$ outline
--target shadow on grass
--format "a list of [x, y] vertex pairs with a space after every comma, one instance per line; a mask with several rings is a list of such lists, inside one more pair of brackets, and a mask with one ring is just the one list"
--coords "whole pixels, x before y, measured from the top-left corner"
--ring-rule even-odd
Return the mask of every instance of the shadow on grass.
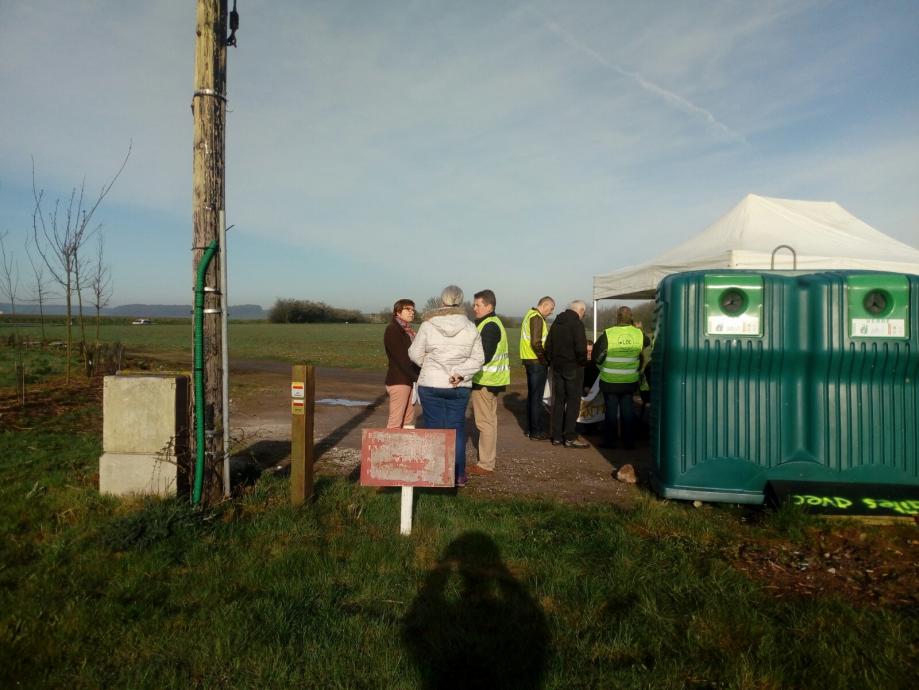
[[480, 532], [467, 532], [451, 542], [429, 574], [403, 620], [402, 638], [423, 679], [423, 688], [430, 690], [449, 688], [541, 688], [550, 650], [548, 630], [544, 614], [538, 605], [502, 562], [498, 548], [491, 538]]
[[[263, 473], [290, 457], [291, 451], [291, 442], [287, 440], [262, 439], [249, 446], [240, 452], [233, 455], [230, 460], [230, 479], [233, 490], [254, 484]], [[289, 467], [285, 467], [281, 472], [289, 474]]]
[[315, 445], [314, 453], [317, 460], [326, 452], [342, 441], [349, 433], [363, 424], [387, 398], [387, 394], [384, 392], [368, 405], [362, 408], [352, 417], [343, 424], [329, 433], [320, 442]]

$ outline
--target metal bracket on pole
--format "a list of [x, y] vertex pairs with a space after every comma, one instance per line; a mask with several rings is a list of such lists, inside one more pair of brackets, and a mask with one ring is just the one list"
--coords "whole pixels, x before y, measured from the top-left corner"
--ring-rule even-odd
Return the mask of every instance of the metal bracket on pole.
[[193, 97], [206, 96], [214, 97], [227, 102], [228, 100], [225, 95], [212, 89], [204, 88], [195, 90]]

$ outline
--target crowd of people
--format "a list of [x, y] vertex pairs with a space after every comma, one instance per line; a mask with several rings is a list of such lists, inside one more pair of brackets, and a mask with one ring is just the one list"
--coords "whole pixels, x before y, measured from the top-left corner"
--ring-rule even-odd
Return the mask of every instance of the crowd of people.
[[[496, 296], [491, 289], [475, 293], [473, 303], [474, 323], [466, 315], [463, 290], [451, 284], [440, 293], [441, 306], [423, 314], [420, 327], [414, 330], [415, 303], [405, 298], [394, 302], [392, 319], [383, 334], [388, 363], [385, 384], [389, 399], [388, 428], [414, 428], [415, 404], [420, 401], [424, 428], [455, 430], [455, 485], [465, 487], [468, 474], [488, 475], [495, 471], [497, 454], [498, 397], [510, 384], [509, 336], [496, 312]], [[527, 380], [527, 417], [525, 433], [532, 441], [550, 441], [553, 445], [577, 449], [590, 447], [576, 431], [582, 396], [597, 381], [605, 403], [603, 448], [634, 447], [637, 421], [632, 399], [644, 387], [649, 339], [635, 322], [630, 307], [619, 308], [615, 324], [604, 331], [593, 345], [588, 341], [583, 321], [587, 304], [575, 299], [549, 326], [547, 318], [555, 312], [556, 302], [546, 295], [527, 311], [522, 322], [519, 349]], [[465, 417], [470, 400], [478, 437], [478, 463], [466, 468]], [[543, 400], [548, 381], [552, 390], [548, 429]]]

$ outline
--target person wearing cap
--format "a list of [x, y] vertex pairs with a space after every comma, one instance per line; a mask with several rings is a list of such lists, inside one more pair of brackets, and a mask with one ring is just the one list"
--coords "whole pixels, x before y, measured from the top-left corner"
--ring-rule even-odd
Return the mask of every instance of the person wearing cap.
[[510, 382], [510, 373], [507, 335], [502, 322], [495, 314], [496, 298], [493, 291], [486, 289], [474, 294], [473, 310], [476, 318], [475, 324], [482, 340], [485, 362], [481, 371], [473, 376], [471, 399], [474, 420], [479, 433], [478, 446], [478, 463], [468, 468], [468, 474], [488, 475], [494, 471], [496, 462], [497, 436], [497, 406], [498, 394], [505, 391]]
[[465, 414], [471, 391], [473, 376], [480, 371], [485, 360], [481, 338], [476, 328], [468, 318], [463, 307], [463, 291], [455, 285], [448, 285], [441, 293], [441, 307], [427, 312], [422, 316], [422, 323], [408, 351], [410, 359], [421, 367], [418, 379], [418, 388], [425, 428], [455, 429], [456, 433], [455, 444], [455, 476], [456, 486], [466, 486], [465, 447]]
[[547, 318], [555, 310], [555, 302], [550, 296], [544, 296], [538, 301], [537, 306], [528, 310], [522, 321], [519, 347], [521, 359], [525, 369], [527, 381], [527, 424], [526, 435], [533, 440], [544, 440], [548, 438], [543, 420], [543, 406], [542, 402], [548, 374], [548, 361], [545, 355], [545, 344], [548, 334]]
[[576, 426], [583, 389], [584, 368], [588, 360], [586, 335], [583, 320], [587, 305], [582, 300], [574, 300], [554, 321], [549, 331], [545, 350], [552, 372], [552, 403], [550, 432], [552, 444], [573, 448], [586, 448], [590, 445], [578, 436]]
[[633, 397], [639, 386], [640, 372], [640, 356], [643, 348], [649, 344], [649, 339], [633, 322], [632, 310], [626, 306], [617, 309], [616, 324], [605, 330], [594, 345], [592, 359], [600, 371], [600, 390], [603, 394], [606, 407], [604, 425], [604, 441], [601, 447], [614, 448], [618, 445], [620, 420], [621, 421], [623, 446], [627, 449], [634, 448], [636, 423]]

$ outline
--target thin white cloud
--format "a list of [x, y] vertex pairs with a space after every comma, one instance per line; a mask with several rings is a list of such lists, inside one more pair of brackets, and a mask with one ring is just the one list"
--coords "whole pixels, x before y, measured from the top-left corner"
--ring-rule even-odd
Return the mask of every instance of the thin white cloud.
[[[345, 306], [369, 284], [375, 293], [434, 294], [440, 275], [431, 257], [461, 254], [451, 279], [468, 288], [490, 286], [511, 314], [543, 290], [511, 260], [499, 272], [480, 257], [529, 255], [550, 262], [570, 252], [571, 267], [538, 279], [562, 299], [585, 296], [591, 275], [649, 257], [707, 224], [749, 192], [836, 200], [880, 229], [903, 238], [914, 229], [917, 204], [906, 188], [918, 178], [915, 130], [905, 117], [917, 109], [917, 44], [906, 34], [919, 15], [919, 6], [838, 9], [819, 0], [727, 1], [534, 0], [543, 16], [509, 5], [482, 2], [304, 3], [287, 0], [246, 0], [238, 46], [228, 54], [227, 203], [239, 255], [250, 257], [233, 299], [269, 301], [294, 289], [322, 291], [324, 300]], [[115, 301], [140, 301], [136, 292], [158, 292], [170, 283], [185, 295], [190, 223], [194, 7], [183, 0], [138, 4], [99, 0], [58, 3], [0, 0], [0, 80], [4, 85], [0, 149], [0, 230], [12, 206], [11, 186], [28, 187], [29, 154], [36, 154], [41, 185], [68, 188], [85, 174], [90, 188], [105, 182], [133, 137], [133, 156], [105, 211], [119, 208], [121, 223], [112, 226], [112, 252], [136, 250], [136, 237], [154, 238], [171, 263], [154, 284], [124, 279]], [[273, 271], [273, 258], [283, 254], [292, 268]], [[382, 307], [373, 296], [353, 306]], [[393, 261], [413, 269], [393, 271]], [[26, 192], [25, 226], [31, 218]]]
[[637, 72], [629, 70], [606, 59], [595, 50], [573, 36], [570, 32], [535, 8], [529, 6], [528, 10], [538, 17], [546, 28], [558, 36], [573, 48], [589, 57], [603, 67], [634, 81], [643, 89], [652, 94], [659, 97], [671, 106], [677, 109], [702, 119], [718, 131], [732, 139], [744, 144], [748, 143], [744, 136], [717, 119], [713, 113], [674, 92], [654, 83]]

